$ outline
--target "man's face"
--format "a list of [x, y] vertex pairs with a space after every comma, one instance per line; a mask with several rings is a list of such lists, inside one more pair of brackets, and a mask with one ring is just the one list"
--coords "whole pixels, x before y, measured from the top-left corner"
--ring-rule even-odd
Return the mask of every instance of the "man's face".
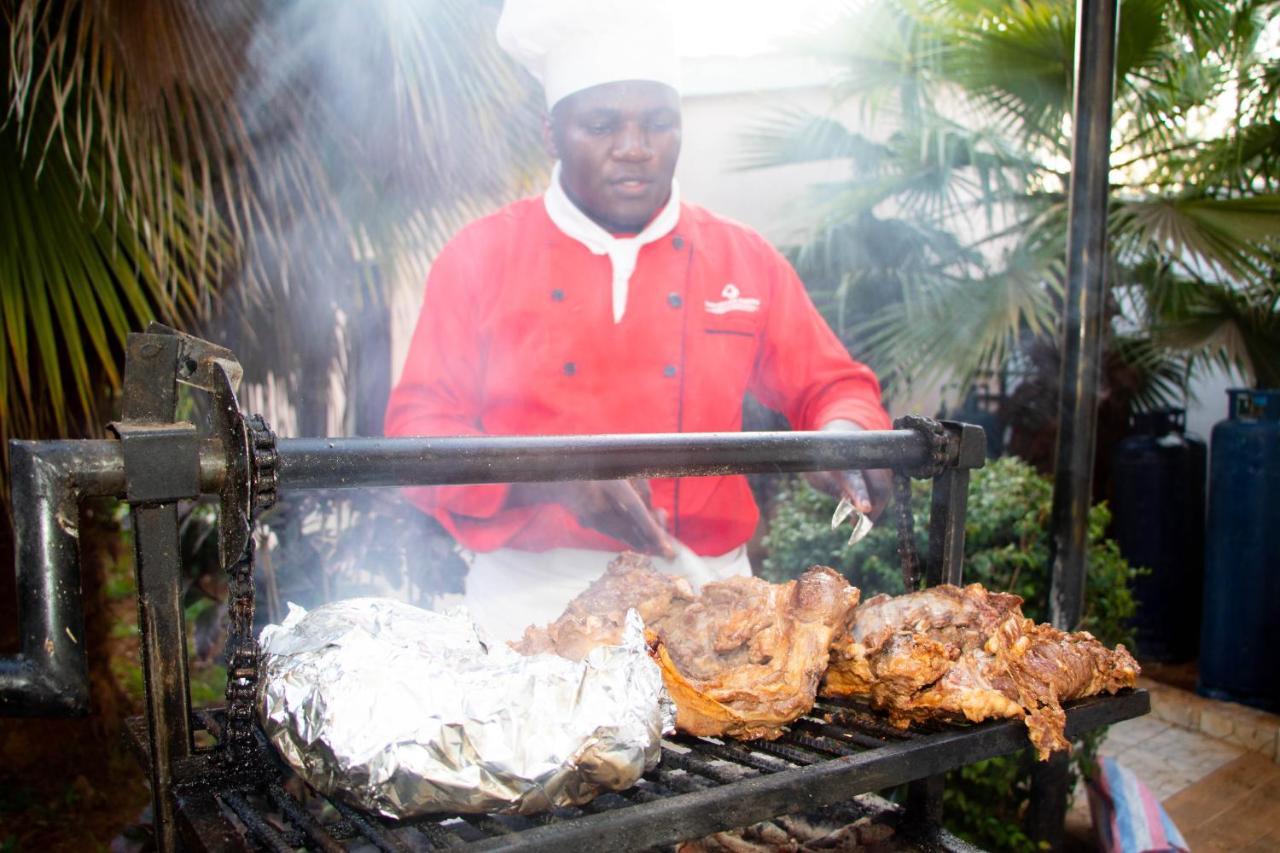
[[681, 144], [681, 115], [678, 95], [671, 87], [651, 81], [623, 81], [599, 85], [567, 96], [554, 106], [545, 130], [550, 153], [561, 160], [561, 183], [568, 197], [595, 222], [611, 232], [639, 232], [667, 201]]

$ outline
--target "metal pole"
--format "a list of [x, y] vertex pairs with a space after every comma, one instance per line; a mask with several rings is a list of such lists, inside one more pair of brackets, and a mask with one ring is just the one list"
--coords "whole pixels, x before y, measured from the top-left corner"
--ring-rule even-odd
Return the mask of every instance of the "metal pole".
[[[199, 495], [199, 444], [194, 430], [176, 430], [177, 377], [180, 340], [173, 336], [144, 333], [129, 335], [125, 366], [122, 420], [114, 428], [122, 438], [127, 493], [133, 517], [139, 630], [145, 684], [155, 839], [157, 849], [167, 853], [177, 850], [177, 823], [172, 791], [175, 763], [192, 755], [193, 746], [185, 622], [182, 604], [182, 569], [178, 523], [178, 498]], [[148, 440], [148, 432], [158, 433], [158, 440]], [[134, 442], [146, 442], [133, 452]]]
[[1058, 432], [1056, 448], [1050, 546], [1052, 571], [1050, 611], [1054, 626], [1067, 631], [1076, 628], [1083, 610], [1086, 538], [1095, 443], [1107, 259], [1108, 180], [1117, 14], [1117, 0], [1079, 0], [1077, 9], [1076, 78], [1074, 115], [1073, 168], [1069, 199], [1066, 286]]
[[[79, 555], [79, 501], [86, 497], [121, 496], [125, 493], [124, 463], [119, 441], [10, 441], [11, 485], [21, 640], [21, 652], [15, 656], [0, 656], [0, 716], [72, 716], [88, 714], [90, 695], [83, 626]], [[210, 470], [211, 483], [220, 474]]]
[[[1118, 0], [1077, 0], [1072, 170], [1069, 196], [1067, 266], [1059, 414], [1051, 524], [1050, 556], [1052, 571], [1049, 608], [1052, 624], [1063, 630], [1075, 629], [1082, 615], [1086, 566], [1087, 526], [1095, 445], [1106, 275], [1110, 138], [1118, 16]], [[1028, 823], [1032, 836], [1055, 850], [1061, 847], [1066, 805], [1066, 762], [1061, 756], [1036, 766]]]
[[21, 652], [15, 657], [0, 657], [0, 715], [79, 716], [89, 712], [90, 695], [79, 565], [79, 514], [77, 485], [70, 474], [78, 460], [72, 453], [46, 453], [42, 458], [32, 444], [15, 442], [10, 445], [11, 475], [18, 597], [21, 632]]
[[788, 472], [909, 466], [924, 463], [928, 450], [926, 440], [914, 429], [858, 432], [781, 432], [547, 436], [498, 436], [419, 438], [356, 438], [280, 439], [277, 443], [279, 490], [515, 482]]

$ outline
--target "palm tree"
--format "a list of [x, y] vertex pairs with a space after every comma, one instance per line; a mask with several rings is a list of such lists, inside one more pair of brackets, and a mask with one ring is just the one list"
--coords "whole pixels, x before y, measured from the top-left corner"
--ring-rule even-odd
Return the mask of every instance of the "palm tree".
[[381, 299], [373, 261], [422, 256], [471, 210], [511, 195], [534, 164], [537, 98], [491, 39], [497, 4], [456, 0], [262, 3], [255, 0], [140, 2], [133, 0], [1, 0], [8, 100], [0, 135], [6, 178], [0, 185], [0, 316], [8, 349], [0, 371], [0, 438], [91, 434], [108, 418], [124, 337], [153, 318], [225, 337], [246, 349], [250, 379], [270, 373], [286, 393], [320, 389], [338, 348], [335, 317]]
[[[855, 103], [896, 129], [886, 140], [872, 140], [826, 115], [792, 112], [765, 119], [746, 140], [747, 168], [842, 157], [853, 165], [849, 180], [820, 188], [819, 216], [806, 243], [793, 251], [798, 265], [850, 345], [893, 382], [911, 384], [951, 377], [963, 386], [980, 374], [1002, 368], [1031, 342], [1051, 335], [1057, 322], [1065, 251], [1065, 196], [1070, 158], [1074, 6], [1066, 0], [911, 0], [905, 3], [868, 0], [847, 26], [806, 45], [842, 67], [833, 90], [838, 103]], [[1144, 376], [1137, 400], [1148, 403], [1178, 395], [1189, 373], [1210, 361], [1235, 368], [1263, 384], [1275, 384], [1279, 289], [1276, 254], [1280, 233], [1280, 122], [1275, 121], [1280, 62], [1259, 52], [1259, 38], [1276, 5], [1274, 0], [1186, 1], [1122, 0], [1117, 58], [1111, 219], [1113, 343]]]

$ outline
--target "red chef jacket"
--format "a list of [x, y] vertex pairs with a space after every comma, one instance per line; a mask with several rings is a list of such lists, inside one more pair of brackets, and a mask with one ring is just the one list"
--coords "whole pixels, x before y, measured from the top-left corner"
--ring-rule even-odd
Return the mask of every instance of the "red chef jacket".
[[[873, 371], [852, 359], [814, 307], [790, 264], [756, 232], [690, 204], [682, 204], [674, 231], [641, 249], [621, 322], [613, 323], [610, 262], [556, 228], [539, 197], [519, 201], [464, 228], [444, 249], [431, 268], [421, 312], [401, 379], [389, 401], [385, 431], [392, 436], [527, 435], [740, 431], [745, 391], [784, 414], [796, 429], [816, 429], [836, 418], [850, 419], [866, 429], [890, 428]], [[618, 552], [625, 545], [581, 523], [561, 505], [504, 507], [508, 485], [475, 485], [408, 489], [412, 501], [437, 518], [464, 546], [480, 552], [504, 548], [538, 551], [564, 546]], [[759, 514], [744, 476], [652, 479], [652, 505], [665, 511], [670, 532], [698, 554], [720, 555], [750, 539]]]

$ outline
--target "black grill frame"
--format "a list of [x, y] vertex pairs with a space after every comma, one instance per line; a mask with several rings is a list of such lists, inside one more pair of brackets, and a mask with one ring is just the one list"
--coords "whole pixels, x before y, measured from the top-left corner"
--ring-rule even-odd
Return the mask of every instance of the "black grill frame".
[[[237, 773], [228, 773], [217, 759], [216, 746], [197, 753], [175, 774], [173, 788], [179, 830], [185, 846], [193, 850], [415, 850], [638, 851], [790, 814], [804, 812], [1027, 748], [1026, 729], [1020, 721], [996, 721], [975, 725], [934, 725], [923, 730], [897, 730], [856, 702], [823, 700], [777, 742], [740, 742], [680, 736], [663, 740], [661, 763], [630, 791], [607, 795], [583, 807], [529, 818], [488, 815], [444, 815], [401, 822], [375, 817], [315, 792], [279, 761], [263, 740], [259, 745], [260, 756]], [[1073, 740], [1088, 731], [1146, 713], [1151, 705], [1145, 689], [1069, 703], [1066, 736]], [[146, 720], [140, 717], [129, 721], [129, 737], [140, 759], [147, 758]], [[220, 730], [220, 710], [196, 712], [197, 726], [216, 735]], [[320, 821], [292, 791], [298, 790], [324, 804], [332, 819]], [[902, 828], [936, 844], [939, 829], [907, 820]]]
[[[219, 712], [191, 712], [177, 542], [177, 501], [209, 493], [221, 497], [220, 543], [225, 568], [252, 566], [248, 519], [283, 490], [885, 468], [933, 480], [925, 583], [960, 582], [969, 471], [985, 463], [983, 430], [954, 422], [887, 431], [449, 438], [343, 438], [275, 440], [263, 422], [241, 414], [231, 386], [240, 369], [229, 351], [154, 324], [147, 333], [130, 335], [125, 370], [124, 416], [114, 441], [10, 442], [23, 653], [0, 660], [0, 714], [75, 714], [87, 711], [88, 683], [78, 582], [78, 503], [86, 497], [126, 497], [134, 513], [136, 566], [147, 715], [130, 722], [130, 735], [151, 777], [157, 846], [174, 851], [181, 836], [192, 849], [344, 849], [338, 839], [308, 823], [303, 806], [284, 792], [292, 782], [242, 704], [224, 731]], [[664, 761], [638, 789], [601, 798], [570, 820], [550, 816], [517, 833], [502, 818], [475, 816], [458, 825], [457, 841], [480, 832], [473, 849], [640, 849], [841, 801], [860, 793], [909, 782], [904, 822], [922, 836], [938, 838], [943, 772], [969, 763], [1026, 748], [1026, 731], [1019, 721], [901, 733], [856, 704], [826, 703], [795, 732], [774, 743], [739, 744], [680, 738], [664, 745]], [[1085, 700], [1067, 710], [1067, 737], [1147, 712], [1147, 693], [1131, 691], [1118, 696]], [[446, 847], [453, 828], [422, 822], [396, 827], [331, 802], [341, 835], [365, 832], [386, 849], [395, 849], [395, 833], [429, 833]], [[189, 424], [175, 423], [178, 381], [211, 391], [214, 430], [200, 439]], [[271, 828], [273, 808], [298, 826], [281, 838]], [[195, 733], [210, 732], [220, 746], [197, 747]], [[738, 779], [734, 766], [752, 768], [756, 775]], [[809, 763], [815, 749], [829, 754]]]

